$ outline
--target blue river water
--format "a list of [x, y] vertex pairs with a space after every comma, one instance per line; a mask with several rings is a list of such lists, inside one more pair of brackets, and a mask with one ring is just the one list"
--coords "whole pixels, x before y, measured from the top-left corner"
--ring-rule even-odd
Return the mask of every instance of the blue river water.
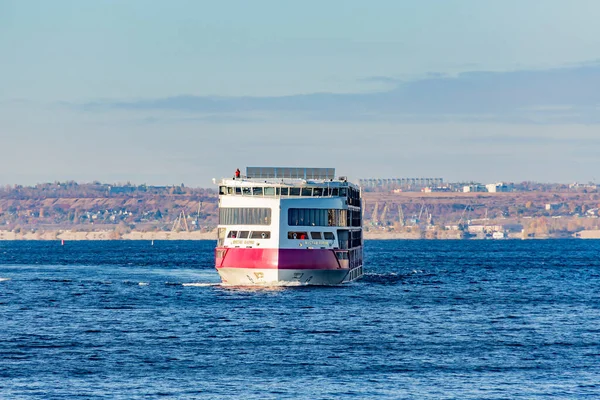
[[364, 279], [346, 286], [255, 289], [222, 287], [213, 265], [213, 242], [91, 242], [0, 242], [0, 399], [121, 399], [180, 398], [307, 399], [370, 398], [465, 399], [600, 398], [600, 241], [557, 240], [553, 241], [366, 241]]

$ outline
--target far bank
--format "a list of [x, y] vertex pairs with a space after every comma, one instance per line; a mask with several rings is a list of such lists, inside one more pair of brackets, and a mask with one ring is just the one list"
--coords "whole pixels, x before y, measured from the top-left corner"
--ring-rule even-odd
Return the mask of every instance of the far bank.
[[[56, 240], [73, 241], [96, 240], [204, 240], [217, 240], [217, 231], [156, 231], [146, 232], [133, 230], [129, 232], [123, 233], [113, 230], [81, 231], [62, 229], [57, 230], [14, 231], [8, 230], [0, 230], [0, 241], [29, 240], [42, 240], [49, 241]], [[390, 231], [365, 231], [364, 240], [470, 240], [485, 239], [488, 237], [465, 236], [464, 232], [451, 230], [443, 231], [415, 231], [398, 232]], [[600, 239], [600, 230], [583, 230], [572, 234], [556, 236], [546, 234], [534, 236], [526, 236], [520, 232], [511, 233], [501, 240], [514, 239], [562, 239], [566, 238], [581, 239]]]

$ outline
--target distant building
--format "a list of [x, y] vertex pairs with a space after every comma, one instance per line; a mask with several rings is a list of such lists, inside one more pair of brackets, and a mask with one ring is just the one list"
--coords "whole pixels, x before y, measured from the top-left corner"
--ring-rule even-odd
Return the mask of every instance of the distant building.
[[367, 179], [359, 179], [359, 185], [363, 188], [369, 189], [380, 188], [391, 190], [394, 189], [402, 189], [405, 191], [418, 191], [425, 187], [433, 187], [442, 186], [444, 183], [442, 178], [371, 178]]
[[478, 184], [473, 184], [469, 185], [463, 186], [463, 191], [464, 193], [473, 192], [484, 192], [486, 191], [486, 187], [484, 185]]
[[563, 206], [563, 204], [561, 203], [548, 203], [550, 204], [545, 204], [545, 210], [549, 211], [553, 210], [557, 210]]
[[485, 186], [488, 192], [492, 193], [501, 192], [511, 192], [513, 189], [513, 185], [500, 182], [498, 183], [488, 184]]
[[445, 187], [426, 187], [422, 189], [422, 192], [428, 193], [437, 192], [450, 192], [452, 191], [450, 187]]

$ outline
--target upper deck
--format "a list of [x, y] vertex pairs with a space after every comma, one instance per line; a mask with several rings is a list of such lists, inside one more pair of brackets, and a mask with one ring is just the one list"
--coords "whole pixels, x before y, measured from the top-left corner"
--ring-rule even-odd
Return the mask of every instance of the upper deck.
[[[334, 178], [335, 169], [329, 168], [258, 168], [248, 167], [245, 175], [240, 174], [231, 178], [223, 178], [219, 183], [219, 195], [224, 196], [271, 197], [280, 198], [299, 197], [303, 198], [314, 197], [320, 198], [343, 197], [348, 198], [348, 204], [358, 206], [360, 202], [360, 190], [358, 186], [350, 182], [344, 177]], [[264, 170], [270, 171], [265, 174]]]
[[287, 249], [312, 249], [316, 246], [322, 250], [329, 249], [347, 250], [359, 247], [362, 243], [361, 198], [360, 188], [343, 177], [336, 178], [332, 177], [334, 169], [324, 169], [327, 173], [319, 174], [317, 169], [298, 169], [292, 173], [277, 175], [273, 173], [250, 176], [247, 171], [245, 176], [238, 172], [231, 178], [224, 178], [219, 183], [219, 247], [251, 247]]

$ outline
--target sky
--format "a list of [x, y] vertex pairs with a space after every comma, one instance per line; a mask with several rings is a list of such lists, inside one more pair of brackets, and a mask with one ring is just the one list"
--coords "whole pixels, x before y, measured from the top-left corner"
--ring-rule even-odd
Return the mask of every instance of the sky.
[[65, 180], [167, 184], [209, 187], [213, 177], [220, 178], [246, 166], [291, 166], [332, 167], [354, 179], [374, 177], [440, 177], [447, 181], [499, 181], [584, 182], [600, 180], [600, 29], [598, 0], [482, 0], [266, 1], [156, 1], [0, 0], [0, 184], [30, 184]]

